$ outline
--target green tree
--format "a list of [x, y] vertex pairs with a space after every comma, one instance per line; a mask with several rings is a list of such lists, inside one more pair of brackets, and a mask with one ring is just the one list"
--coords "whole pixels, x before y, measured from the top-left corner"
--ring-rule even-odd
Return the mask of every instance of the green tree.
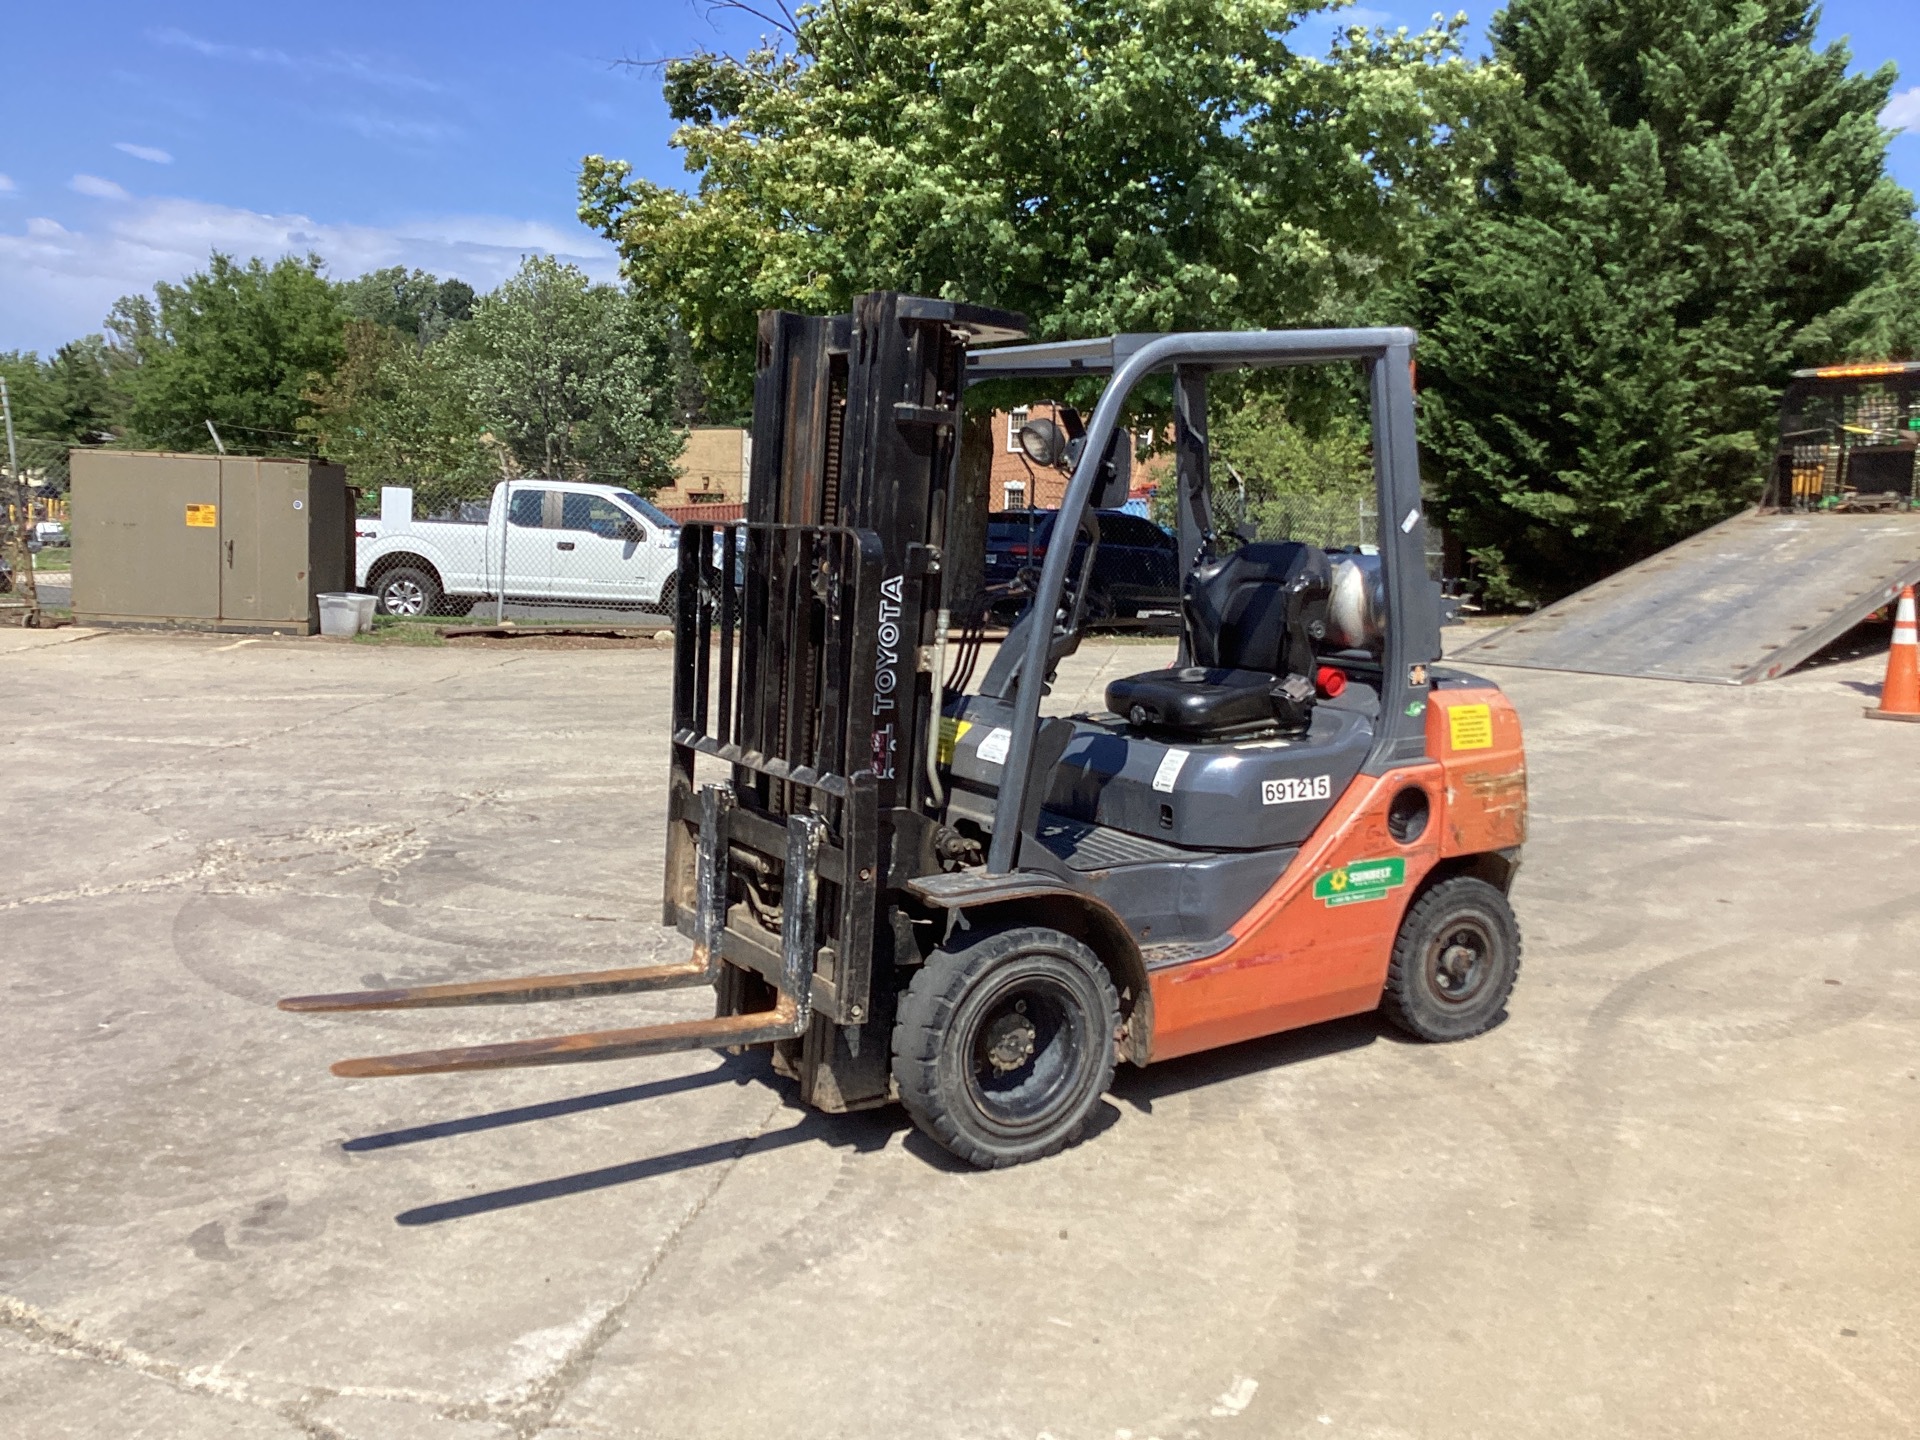
[[121, 368], [131, 396], [129, 430], [136, 442], [175, 450], [211, 449], [206, 420], [219, 425], [230, 449], [281, 449], [297, 442], [301, 421], [311, 415], [310, 389], [337, 366], [343, 354], [343, 310], [333, 287], [322, 277], [319, 257], [285, 257], [269, 267], [256, 257], [244, 266], [215, 251], [208, 268], [180, 284], [158, 283], [150, 316], [134, 301], [116, 307], [116, 341], [131, 347], [131, 362]]
[[537, 254], [526, 259], [517, 274], [478, 301], [459, 336], [470, 393], [485, 426], [525, 473], [565, 478], [595, 478], [650, 489], [671, 481], [684, 438], [673, 422], [677, 378], [668, 328], [660, 313], [641, 296], [611, 285], [594, 284], [577, 268]]
[[1895, 71], [1849, 76], [1845, 45], [1814, 48], [1814, 10], [1803, 0], [1515, 0], [1492, 24], [1494, 58], [1518, 79], [1519, 91], [1485, 117], [1494, 152], [1472, 204], [1436, 236], [1409, 305], [1421, 333], [1422, 430], [1433, 509], [1477, 559], [1496, 599], [1552, 598], [1724, 517], [1756, 494], [1786, 371], [1898, 340], [1916, 265], [1912, 199], [1884, 174], [1886, 135], [1876, 123]]
[[35, 351], [0, 351], [0, 376], [4, 377], [8, 386], [8, 397], [17, 434], [51, 437], [61, 434], [59, 397], [47, 366]]
[[380, 485], [409, 485], [420, 491], [429, 512], [450, 500], [485, 494], [502, 471], [497, 456], [483, 438], [484, 426], [470, 392], [465, 353], [455, 341], [421, 347], [411, 335], [371, 320], [355, 319], [345, 326], [343, 361], [307, 398], [314, 413], [301, 422], [322, 454], [347, 466], [351, 477], [369, 498]]
[[386, 327], [412, 339], [421, 350], [440, 339], [470, 315], [476, 295], [471, 286], [458, 279], [443, 280], [423, 270], [396, 266], [373, 271], [340, 283], [336, 288], [347, 316]]
[[770, 306], [835, 311], [864, 289], [894, 287], [1022, 310], [1041, 338], [1176, 327], [1298, 323], [1339, 315], [1412, 258], [1426, 216], [1447, 197], [1473, 148], [1470, 106], [1498, 78], [1459, 59], [1454, 37], [1465, 18], [1415, 36], [1351, 30], [1323, 60], [1299, 55], [1289, 42], [1301, 18], [1329, 8], [1324, 0], [841, 0], [800, 9], [788, 44], [736, 57], [706, 53], [666, 67], [666, 96], [697, 191], [691, 195], [635, 179], [627, 163], [590, 155], [582, 164], [580, 218], [619, 244], [630, 280], [671, 297], [716, 390], [737, 404], [750, 386], [756, 311]]
[[106, 443], [115, 438], [116, 400], [105, 366], [105, 344], [97, 334], [64, 345], [47, 361], [32, 352], [0, 352], [0, 374], [7, 382], [21, 469], [58, 490], [67, 487], [67, 452], [70, 446]]

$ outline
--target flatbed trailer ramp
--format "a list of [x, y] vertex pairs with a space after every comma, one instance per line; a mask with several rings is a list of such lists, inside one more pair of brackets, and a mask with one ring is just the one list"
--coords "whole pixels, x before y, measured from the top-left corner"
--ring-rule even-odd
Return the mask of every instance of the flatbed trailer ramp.
[[1920, 584], [1920, 513], [1860, 514], [1766, 514], [1749, 510], [1454, 652], [1477, 663], [1708, 683], [1747, 684], [1784, 674], [1894, 599], [1903, 584]]

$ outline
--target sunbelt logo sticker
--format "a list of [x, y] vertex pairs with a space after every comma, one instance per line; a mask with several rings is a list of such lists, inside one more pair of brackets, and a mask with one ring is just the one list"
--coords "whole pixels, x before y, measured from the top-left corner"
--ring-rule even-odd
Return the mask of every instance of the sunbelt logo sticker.
[[1330, 907], [1382, 899], [1393, 889], [1404, 884], [1406, 873], [1404, 858], [1398, 857], [1351, 861], [1316, 878], [1313, 889], [1314, 896]]

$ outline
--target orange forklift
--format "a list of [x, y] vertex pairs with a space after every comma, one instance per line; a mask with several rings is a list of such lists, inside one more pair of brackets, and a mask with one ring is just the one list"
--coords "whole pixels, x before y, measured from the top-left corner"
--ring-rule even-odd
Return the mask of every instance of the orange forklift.
[[[884, 291], [831, 318], [769, 312], [760, 321], [748, 519], [680, 530], [664, 914], [690, 946], [680, 964], [285, 999], [284, 1010], [331, 1012], [544, 1002], [710, 984], [716, 1018], [342, 1061], [340, 1076], [393, 1076], [567, 1063], [766, 1044], [807, 1103], [834, 1112], [901, 1102], [924, 1131], [964, 1161], [992, 1168], [1050, 1156], [1079, 1135], [1121, 1060], [1141, 1065], [1373, 1009], [1423, 1041], [1463, 1040], [1501, 1019], [1518, 968], [1521, 939], [1508, 901], [1527, 821], [1519, 720], [1494, 683], [1439, 665], [1439, 589], [1427, 575], [1408, 329], [1179, 333], [1025, 345], [1021, 316]], [[1377, 547], [1334, 556], [1297, 540], [1247, 540], [1214, 524], [1206, 432], [1207, 377], [1247, 367], [1356, 364], [1367, 378], [1380, 523]], [[1057, 666], [1080, 642], [1103, 509], [1123, 501], [1128, 399], [1155, 376], [1173, 386], [1182, 618], [1175, 664], [1113, 681], [1095, 714], [1043, 714]], [[959, 460], [966, 386], [1009, 379], [1060, 389], [1089, 378], [1106, 381], [1090, 417], [1063, 450], [1071, 476], [1029, 603], [978, 680], [986, 614], [960, 602], [979, 590], [988, 497]]]

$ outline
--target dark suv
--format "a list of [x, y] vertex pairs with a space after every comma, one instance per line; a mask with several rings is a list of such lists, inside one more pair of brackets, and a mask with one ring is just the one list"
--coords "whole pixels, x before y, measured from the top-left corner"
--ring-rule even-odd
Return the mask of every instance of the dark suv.
[[[1179, 570], [1176, 540], [1152, 521], [1118, 510], [1098, 510], [1100, 538], [1084, 612], [1093, 619], [1130, 619], [1147, 610], [1179, 610]], [[1038, 569], [1045, 557], [1057, 515], [1054, 510], [1001, 511], [990, 514], [986, 550], [985, 583], [994, 620], [1009, 623], [1026, 607], [1029, 586], [1021, 581], [1021, 572]]]

